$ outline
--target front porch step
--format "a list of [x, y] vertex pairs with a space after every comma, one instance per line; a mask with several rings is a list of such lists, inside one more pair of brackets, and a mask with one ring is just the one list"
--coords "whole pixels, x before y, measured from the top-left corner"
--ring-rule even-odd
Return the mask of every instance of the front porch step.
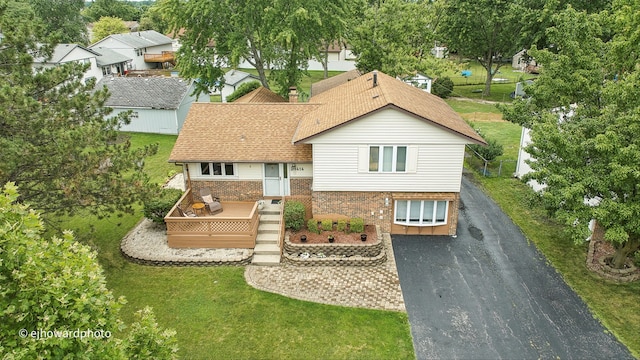
[[278, 234], [270, 233], [266, 233], [262, 234], [258, 234], [256, 238], [256, 244], [278, 244], [279, 242]]
[[263, 223], [261, 221], [258, 227], [258, 234], [260, 234], [273, 233], [278, 234], [280, 229], [280, 224]]
[[261, 214], [260, 221], [261, 224], [280, 224], [280, 218], [279, 214]]
[[254, 249], [254, 256], [257, 255], [280, 255], [280, 248], [277, 243], [262, 243], [260, 244], [256, 244], [255, 248]]
[[269, 266], [275, 266], [280, 264], [280, 255], [267, 255], [255, 254], [255, 252], [252, 261], [253, 266], [254, 265]]

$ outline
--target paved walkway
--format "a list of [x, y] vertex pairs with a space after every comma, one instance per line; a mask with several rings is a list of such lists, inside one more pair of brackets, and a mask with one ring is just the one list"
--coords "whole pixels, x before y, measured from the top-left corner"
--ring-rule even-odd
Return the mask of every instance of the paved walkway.
[[267, 266], [247, 266], [245, 273], [245, 278], [248, 284], [258, 289], [297, 299], [327, 304], [345, 306], [397, 311], [406, 311], [394, 258], [393, 251], [389, 234], [383, 234], [388, 261], [382, 265], [374, 267], [300, 267], [291, 265]]

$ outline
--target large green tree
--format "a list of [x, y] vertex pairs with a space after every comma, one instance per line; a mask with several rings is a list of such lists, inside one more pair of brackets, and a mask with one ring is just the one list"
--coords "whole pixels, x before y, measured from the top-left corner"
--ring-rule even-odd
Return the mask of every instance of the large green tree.
[[128, 33], [129, 29], [126, 25], [122, 19], [113, 17], [101, 17], [98, 21], [94, 23], [93, 31], [93, 35], [92, 42], [94, 43], [110, 35], [115, 34]]
[[552, 25], [546, 33], [553, 46], [539, 51], [535, 46], [530, 52], [543, 67], [541, 75], [527, 91], [531, 97], [504, 108], [505, 116], [510, 120], [532, 128], [532, 144], [526, 149], [535, 160], [530, 162], [533, 171], [528, 177], [546, 185], [541, 196], [544, 205], [555, 217], [563, 222], [576, 241], [583, 241], [589, 234], [588, 223], [593, 218], [604, 228], [604, 239], [612, 244], [616, 251], [611, 261], [612, 267], [621, 268], [629, 255], [640, 247], [640, 100], [640, 55], [636, 50], [640, 32], [640, 3], [636, 0], [619, 0], [613, 2], [613, 11], [589, 14], [570, 7], [552, 16]]
[[159, 329], [149, 308], [138, 313], [138, 321], [133, 324], [130, 332], [122, 338], [123, 323], [118, 316], [121, 305], [125, 302], [124, 298], [116, 299], [107, 288], [103, 272], [96, 259], [95, 253], [87, 246], [75, 242], [70, 232], [59, 238], [45, 239], [42, 235], [45, 229], [37, 213], [25, 205], [17, 203], [19, 196], [14, 184], [8, 182], [0, 192], [0, 318], [0, 351], [6, 359], [114, 359], [153, 358], [170, 359], [176, 357], [175, 331]]
[[140, 30], [154, 30], [160, 33], [165, 34], [169, 32], [170, 27], [169, 22], [165, 17], [162, 12], [162, 3], [166, 0], [159, 0], [143, 12], [140, 19]]
[[352, 46], [352, 50], [357, 57], [357, 68], [363, 72], [378, 70], [393, 76], [402, 76], [412, 74], [416, 72], [423, 72], [432, 77], [440, 75], [447, 67], [447, 63], [434, 57], [431, 52], [435, 42], [435, 32], [442, 16], [442, 4], [425, 1], [383, 0], [364, 7], [366, 9], [353, 21], [348, 32], [348, 41]]
[[506, 0], [445, 0], [443, 6], [442, 19], [438, 29], [442, 40], [446, 43], [450, 51], [455, 51], [461, 57], [476, 60], [483, 66], [486, 71], [485, 87], [483, 92], [483, 96], [490, 96], [492, 78], [506, 62], [501, 60], [509, 58], [519, 50], [519, 34], [523, 22], [536, 20], [522, 17], [522, 7], [518, 1]]
[[29, 2], [38, 16], [42, 19], [47, 33], [52, 34], [57, 34], [59, 42], [64, 43], [75, 43], [84, 44], [88, 43], [86, 22], [81, 13], [84, 6], [84, 0], [29, 0]]
[[199, 91], [204, 91], [219, 85], [223, 74], [222, 67], [235, 66], [244, 59], [256, 68], [262, 85], [269, 88], [269, 81], [266, 70], [272, 69], [271, 78], [278, 86], [278, 91], [285, 94], [290, 86], [297, 86], [307, 67], [309, 59], [318, 55], [323, 41], [325, 22], [334, 23], [334, 17], [348, 17], [348, 8], [345, 0], [327, 2], [320, 0], [303, 1], [261, 0], [227, 0], [223, 1], [211, 0], [168, 0], [163, 5], [166, 18], [171, 19], [172, 30], [186, 29], [181, 38], [182, 45], [177, 57], [177, 66], [183, 77], [198, 79]]
[[82, 13], [91, 21], [96, 21], [103, 17], [116, 17], [128, 21], [137, 21], [140, 17], [140, 12], [138, 8], [127, 0], [94, 0]]
[[0, 27], [3, 37], [0, 43], [0, 162], [0, 183], [11, 181], [20, 185], [22, 200], [47, 213], [72, 214], [80, 209], [86, 209], [94, 213], [103, 214], [119, 211], [133, 211], [133, 206], [147, 193], [148, 179], [143, 170], [143, 159], [157, 150], [157, 145], [132, 150], [130, 142], [117, 131], [120, 124], [129, 121], [129, 114], [110, 116], [111, 110], [103, 106], [109, 95], [106, 89], [94, 89], [95, 81], [82, 81], [87, 66], [73, 62], [47, 69], [33, 69], [33, 57], [45, 58], [50, 55], [53, 46], [44, 35], [46, 31], [26, 2], [11, 0], [0, 0]]

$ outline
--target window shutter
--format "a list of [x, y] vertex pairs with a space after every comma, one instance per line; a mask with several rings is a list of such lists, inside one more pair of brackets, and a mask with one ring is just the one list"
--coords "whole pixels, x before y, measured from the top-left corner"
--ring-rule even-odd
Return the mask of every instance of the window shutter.
[[408, 146], [407, 151], [407, 161], [406, 172], [409, 173], [416, 173], [417, 171], [418, 157], [418, 147], [416, 146]]
[[369, 146], [365, 145], [360, 145], [358, 148], [358, 172], [361, 173], [367, 173], [369, 170]]

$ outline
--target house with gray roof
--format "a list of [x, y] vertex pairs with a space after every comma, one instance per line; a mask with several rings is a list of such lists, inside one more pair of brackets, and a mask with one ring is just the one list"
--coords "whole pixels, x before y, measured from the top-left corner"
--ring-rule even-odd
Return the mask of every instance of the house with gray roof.
[[168, 134], [178, 134], [180, 131], [191, 106], [195, 101], [209, 102], [209, 96], [204, 96], [199, 99], [193, 96], [194, 86], [193, 82], [178, 78], [170, 77], [105, 77], [97, 84], [97, 88], [107, 87], [111, 95], [104, 105], [114, 109], [113, 116], [123, 112], [132, 110], [131, 123], [121, 125], [120, 131]]
[[96, 58], [97, 65], [101, 70], [103, 75], [106, 76], [110, 75], [123, 76], [125, 75], [130, 63], [132, 62], [132, 59], [126, 56], [107, 48], [98, 46], [93, 48], [94, 51], [99, 54]]
[[91, 45], [91, 49], [98, 47], [110, 49], [127, 57], [132, 59], [129, 70], [145, 70], [149, 69], [162, 68], [163, 64], [174, 62], [172, 43], [172, 39], [153, 30], [110, 35]]
[[234, 69], [230, 70], [224, 74], [224, 84], [221, 89], [221, 94], [222, 102], [226, 102], [226, 98], [232, 93], [241, 85], [244, 83], [255, 81], [259, 81], [259, 78], [255, 75], [245, 72], [238, 70]]
[[94, 77], [98, 82], [103, 76], [102, 72], [97, 63], [97, 58], [99, 54], [93, 50], [76, 44], [58, 44], [55, 48], [51, 58], [47, 59], [43, 58], [34, 58], [34, 68], [51, 68], [65, 63], [76, 62], [83, 64], [89, 64], [89, 68], [82, 79], [85, 81]]

